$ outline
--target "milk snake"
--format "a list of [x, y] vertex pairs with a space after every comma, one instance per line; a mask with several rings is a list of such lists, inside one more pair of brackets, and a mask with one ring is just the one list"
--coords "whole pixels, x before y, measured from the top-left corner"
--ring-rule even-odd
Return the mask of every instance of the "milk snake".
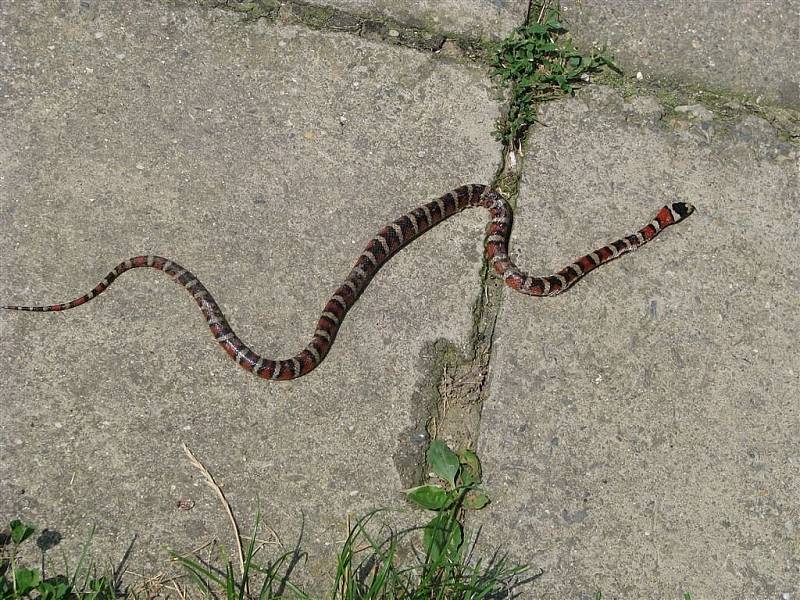
[[314, 335], [305, 349], [289, 359], [275, 360], [262, 357], [254, 352], [237, 336], [228, 323], [221, 308], [206, 288], [192, 273], [173, 261], [156, 255], [137, 256], [120, 263], [91, 291], [69, 302], [47, 306], [29, 306], [7, 305], [0, 308], [25, 311], [61, 311], [84, 304], [107, 289], [115, 279], [128, 270], [146, 267], [161, 270], [189, 291], [200, 308], [216, 341], [238, 365], [266, 380], [291, 380], [307, 374], [317, 367], [328, 354], [343, 320], [378, 270], [404, 246], [447, 218], [469, 207], [485, 207], [490, 213], [491, 219], [486, 228], [485, 255], [495, 272], [515, 291], [534, 296], [553, 296], [568, 289], [593, 269], [649, 242], [663, 230], [689, 216], [694, 210], [690, 204], [679, 202], [663, 207], [649, 224], [638, 231], [582, 257], [553, 275], [536, 277], [523, 273], [509, 258], [508, 247], [512, 223], [512, 210], [500, 194], [482, 185], [466, 185], [456, 189], [403, 215], [382, 229], [367, 245], [356, 261], [351, 271], [326, 304], [318, 321]]

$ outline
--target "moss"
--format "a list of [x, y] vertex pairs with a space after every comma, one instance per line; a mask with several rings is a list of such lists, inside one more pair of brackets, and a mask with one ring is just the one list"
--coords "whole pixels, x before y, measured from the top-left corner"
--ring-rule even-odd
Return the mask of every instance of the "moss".
[[274, 19], [280, 7], [280, 2], [277, 0], [196, 0], [197, 4], [205, 8], [227, 9], [245, 16], [247, 20], [262, 18], [267, 18]]
[[667, 120], [686, 120], [686, 116], [675, 112], [675, 108], [682, 105], [701, 104], [714, 113], [713, 124], [725, 127], [737, 121], [744, 115], [755, 115], [766, 120], [772, 124], [781, 140], [796, 143], [800, 134], [800, 112], [789, 109], [762, 104], [751, 95], [709, 86], [700, 86], [666, 78], [648, 81], [643, 81], [613, 73], [604, 73], [595, 79], [595, 83], [611, 86], [620, 91], [625, 98], [648, 96], [653, 97], [667, 110]]
[[291, 7], [292, 14], [306, 26], [316, 29], [321, 29], [332, 28], [337, 19], [337, 12], [334, 8], [323, 6], [319, 6], [300, 4], [292, 4]]

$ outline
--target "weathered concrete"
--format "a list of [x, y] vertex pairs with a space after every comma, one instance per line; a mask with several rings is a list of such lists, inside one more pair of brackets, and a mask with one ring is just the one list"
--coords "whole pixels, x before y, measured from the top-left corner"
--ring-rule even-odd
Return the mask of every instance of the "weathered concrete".
[[494, 492], [492, 510], [480, 515], [485, 545], [502, 544], [517, 559], [545, 571], [530, 592], [536, 598], [593, 598], [599, 589], [605, 598], [676, 598], [688, 591], [696, 598], [779, 598], [800, 595], [800, 547], [797, 543], [800, 489], [800, 326], [798, 269], [800, 202], [797, 147], [781, 141], [766, 121], [742, 114], [731, 123], [704, 122], [664, 110], [652, 97], [625, 100], [609, 88], [591, 87], [574, 99], [547, 106], [530, 140], [513, 239], [513, 253], [528, 269], [545, 272], [646, 223], [660, 206], [677, 198], [696, 203], [697, 212], [642, 250], [605, 267], [558, 299], [534, 299], [509, 293], [499, 321], [489, 400], [484, 408], [480, 448], [488, 487]]
[[407, 0], [400, 2], [393, 0], [325, 0], [313, 3], [334, 7], [357, 14], [369, 16], [384, 15], [396, 20], [436, 31], [452, 32], [477, 37], [502, 38], [514, 28], [524, 22], [527, 14], [528, 0]]
[[[646, 248], [601, 270], [560, 299], [508, 297], [500, 318], [480, 448], [494, 505], [480, 514], [482, 555], [496, 545], [546, 574], [521, 592], [523, 598], [671, 597], [688, 590], [698, 598], [798, 596], [798, 433], [798, 180], [797, 148], [737, 102], [666, 112], [657, 100], [594, 88], [546, 110], [528, 148], [513, 247], [522, 265], [541, 272], [645, 222], [661, 204], [679, 195], [697, 204], [699, 213]], [[0, 302], [48, 302], [68, 299], [92, 287], [116, 261], [144, 251], [169, 255], [195, 271], [221, 302], [241, 336], [267, 355], [286, 356], [304, 345], [320, 308], [371, 234], [397, 214], [461, 183], [490, 179], [501, 151], [490, 135], [497, 108], [484, 72], [407, 49], [293, 25], [293, 11], [281, 10], [277, 24], [239, 22], [233, 12], [196, 10], [190, 3], [63, 2], [58, 5], [17, 1], [0, 3]], [[167, 571], [165, 545], [184, 551], [214, 538], [231, 545], [230, 528], [215, 498], [180, 452], [185, 441], [219, 478], [246, 530], [258, 506], [289, 546], [303, 526], [309, 561], [294, 574], [320, 592], [328, 586], [333, 551], [345, 536], [346, 517], [396, 503], [424, 443], [434, 339], [445, 337], [463, 348], [472, 324], [483, 214], [466, 213], [416, 242], [383, 270], [348, 318], [330, 357], [316, 373], [295, 383], [269, 385], [236, 368], [214, 344], [190, 297], [158, 273], [130, 272], [98, 301], [61, 315], [0, 314], [0, 517], [29, 519], [66, 536], [58, 548], [74, 554], [95, 522], [95, 556], [117, 562], [132, 541], [131, 572], [146, 575]], [[792, 105], [796, 53], [791, 2], [667, 10], [651, 2], [622, 16], [615, 2], [587, 11], [562, 2], [579, 42], [612, 41], [611, 52], [646, 77], [742, 91]], [[523, 2], [395, 3], [330, 0], [320, 4], [443, 31], [499, 37], [524, 18]], [[652, 53], [631, 42], [642, 31]], [[767, 31], [751, 24], [756, 17], [774, 25]], [[181, 499], [196, 503], [188, 512], [175, 506]], [[728, 55], [737, 55], [736, 69], [725, 70]]]
[[[388, 221], [425, 199], [472, 180], [486, 182], [495, 170], [499, 149], [490, 136], [497, 108], [480, 69], [446, 64], [423, 54], [346, 35], [238, 22], [225, 12], [118, 1], [82, 9], [78, 1], [56, 8], [19, 1], [0, 4], [3, 79], [0, 101], [0, 294], [4, 303], [62, 302], [88, 290], [118, 261], [140, 253], [159, 253], [190, 267], [211, 290], [242, 337], [266, 355], [288, 356], [304, 346], [322, 307], [368, 239]], [[75, 552], [91, 523], [96, 523], [95, 555], [117, 561], [133, 541], [132, 572], [150, 575], [168, 569], [166, 547], [193, 548], [214, 537], [230, 545], [230, 530], [219, 504], [180, 451], [185, 441], [220, 479], [246, 530], [258, 507], [288, 545], [294, 542], [305, 514], [303, 548], [310, 554], [305, 577], [324, 589], [332, 576], [331, 554], [345, 536], [347, 515], [398, 503], [403, 482], [392, 457], [424, 450], [424, 382], [430, 370], [429, 343], [442, 336], [463, 347], [471, 327], [471, 300], [479, 292], [480, 240], [485, 216], [475, 210], [443, 225], [397, 257], [382, 271], [350, 314], [328, 359], [315, 374], [291, 384], [268, 384], [239, 369], [216, 346], [189, 295], [155, 271], [126, 273], [101, 299], [62, 314], [0, 314], [0, 373], [3, 379], [0, 425], [0, 502], [3, 518], [19, 517], [64, 534], [63, 550]], [[175, 507], [180, 498], [196, 502], [189, 512]]]
[[769, 103], [800, 108], [800, 3], [796, 0], [746, 0], [697, 2], [690, 0], [607, 0], [603, 2], [586, 2], [582, 0], [562, 0], [561, 7], [571, 34], [582, 47], [607, 45], [630, 76], [640, 71], [646, 80], [667, 78], [671, 83], [687, 83], [706, 88], [720, 88], [745, 93]]

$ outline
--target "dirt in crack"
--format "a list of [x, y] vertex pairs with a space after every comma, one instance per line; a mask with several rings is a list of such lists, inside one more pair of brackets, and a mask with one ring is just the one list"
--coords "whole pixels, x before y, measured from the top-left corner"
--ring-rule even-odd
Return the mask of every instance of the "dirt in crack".
[[467, 355], [448, 339], [439, 339], [425, 347], [420, 356], [420, 367], [433, 364], [433, 368], [421, 369], [426, 375], [414, 393], [411, 404], [411, 424], [398, 434], [398, 443], [393, 458], [402, 485], [408, 489], [426, 481], [426, 450], [433, 439], [443, 440], [452, 448], [476, 450], [477, 446], [481, 414], [487, 387], [494, 329], [502, 285], [490, 278], [483, 277], [482, 293], [476, 301], [472, 334]]
[[473, 312], [475, 316], [469, 356], [465, 356], [451, 343], [441, 340], [436, 348], [440, 366], [440, 374], [436, 388], [437, 403], [428, 427], [431, 439], [441, 439], [454, 448], [477, 449], [482, 409], [486, 395], [495, 325], [499, 309], [502, 286], [492, 278], [484, 276], [482, 290]]

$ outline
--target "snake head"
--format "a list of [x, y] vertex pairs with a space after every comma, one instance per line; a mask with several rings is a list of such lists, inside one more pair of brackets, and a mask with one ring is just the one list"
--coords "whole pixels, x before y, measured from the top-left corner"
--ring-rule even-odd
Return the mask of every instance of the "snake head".
[[690, 215], [695, 211], [695, 207], [691, 204], [682, 202], [672, 203], [671, 208], [676, 217], [674, 222], [677, 222], [684, 219]]

